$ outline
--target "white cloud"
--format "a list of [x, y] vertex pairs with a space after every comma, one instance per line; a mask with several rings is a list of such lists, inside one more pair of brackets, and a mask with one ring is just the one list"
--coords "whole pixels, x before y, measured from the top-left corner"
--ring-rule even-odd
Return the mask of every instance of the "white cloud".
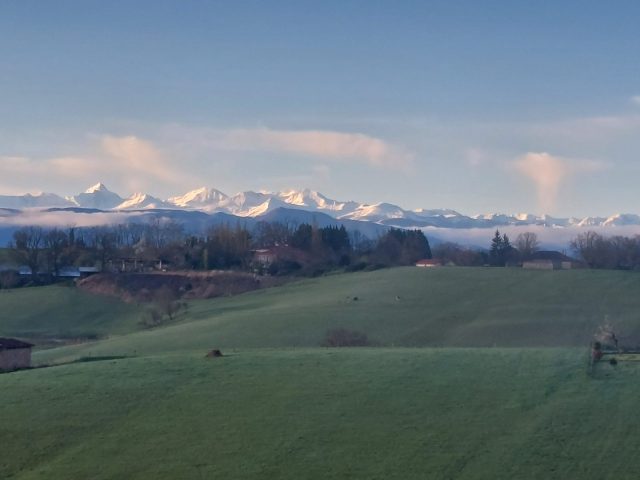
[[516, 160], [513, 165], [518, 172], [532, 181], [536, 188], [538, 199], [538, 206], [544, 214], [552, 211], [555, 206], [560, 187], [567, 178], [575, 174], [599, 171], [607, 166], [603, 163], [591, 160], [577, 160], [554, 156], [544, 152], [538, 153], [529, 152]]
[[347, 133], [332, 131], [311, 130], [301, 131], [264, 129], [242, 129], [229, 131], [226, 135], [226, 140], [231, 146], [243, 149], [282, 152], [311, 156], [327, 160], [350, 161], [358, 161], [377, 167], [395, 167], [402, 168], [406, 167], [412, 162], [413, 158], [411, 154], [378, 138], [358, 133]]
[[134, 136], [118, 137], [107, 135], [100, 138], [100, 146], [107, 158], [101, 158], [99, 163], [94, 163], [93, 168], [104, 171], [111, 171], [116, 170], [121, 173], [128, 187], [133, 190], [139, 190], [150, 187], [154, 182], [160, 182], [164, 184], [173, 184], [185, 182], [188, 177], [185, 173], [171, 166], [159, 150], [150, 142]]
[[36, 159], [18, 156], [0, 156], [0, 178], [4, 179], [0, 185], [3, 194], [22, 194], [26, 191], [36, 192], [44, 186], [71, 178], [82, 178], [81, 172], [77, 167], [87, 161], [82, 158], [64, 157], [45, 159]]
[[[64, 183], [70, 180], [88, 184], [103, 181], [125, 187], [131, 191], [143, 190], [155, 187], [159, 184], [173, 186], [177, 184], [196, 183], [193, 178], [173, 166], [152, 143], [134, 136], [119, 137], [106, 135], [98, 138], [92, 150], [84, 155], [39, 159], [17, 156], [0, 156], [0, 178], [10, 178], [14, 188], [3, 188], [3, 192], [22, 193], [27, 190], [48, 185]], [[15, 191], [19, 186], [23, 186], [23, 192]]]
[[187, 150], [214, 151], [226, 151], [266, 153], [283, 153], [315, 158], [322, 161], [360, 163], [380, 168], [408, 168], [415, 158], [412, 153], [403, 148], [376, 137], [360, 133], [351, 133], [328, 130], [279, 130], [267, 128], [230, 129], [200, 128], [173, 124], [164, 128], [164, 137], [172, 140], [174, 145]]

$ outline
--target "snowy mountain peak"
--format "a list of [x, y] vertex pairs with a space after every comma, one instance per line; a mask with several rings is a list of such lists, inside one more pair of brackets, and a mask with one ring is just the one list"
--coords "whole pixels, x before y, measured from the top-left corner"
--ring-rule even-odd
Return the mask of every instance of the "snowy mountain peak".
[[362, 221], [403, 228], [500, 228], [508, 226], [533, 226], [559, 228], [570, 227], [580, 228], [640, 226], [640, 216], [633, 214], [617, 214], [607, 217], [557, 218], [547, 215], [491, 213], [467, 216], [450, 209], [421, 209], [407, 210], [391, 203], [361, 203], [353, 201], [337, 201], [311, 189], [272, 191], [245, 191], [229, 196], [214, 188], [202, 187], [178, 196], [163, 200], [142, 192], [136, 193], [125, 199], [110, 190], [100, 181], [80, 194], [64, 198], [52, 193], [25, 194], [16, 196], [0, 195], [0, 208], [21, 209], [37, 209], [79, 207], [85, 209], [109, 211], [162, 209], [203, 211], [210, 213], [218, 212], [245, 217], [257, 217], [281, 208], [293, 210], [324, 213], [340, 221], [349, 220]]
[[119, 195], [108, 190], [106, 186], [101, 183], [97, 183], [82, 193], [71, 197], [67, 197], [67, 200], [76, 206], [84, 208], [92, 208], [108, 210], [113, 208], [120, 204], [123, 200]]
[[29, 193], [19, 196], [10, 196], [0, 195], [0, 208], [12, 208], [16, 209], [31, 208], [62, 207], [66, 207], [73, 206], [73, 202], [52, 193], [38, 192], [33, 194]]
[[334, 216], [341, 215], [347, 215], [352, 213], [362, 205], [352, 201], [342, 202], [331, 199], [320, 193], [310, 189], [306, 188], [302, 190], [293, 190], [278, 192], [277, 197], [285, 203], [296, 208], [304, 208], [314, 210], [320, 210]]
[[128, 210], [166, 208], [170, 208], [172, 206], [155, 197], [141, 192], [139, 192], [134, 194], [115, 207], [116, 210]]
[[227, 199], [229, 197], [222, 192], [212, 188], [202, 187], [189, 192], [181, 196], [172, 197], [167, 200], [167, 202], [176, 206], [184, 208], [189, 208], [209, 210], [213, 210], [219, 207], [221, 202]]
[[91, 194], [99, 192], [109, 192], [108, 188], [102, 183], [100, 182], [88, 188], [84, 193], [89, 194]]
[[302, 190], [296, 190], [284, 191], [277, 194], [278, 197], [286, 203], [293, 205], [304, 206], [325, 206], [327, 203], [327, 198], [315, 191], [308, 189], [304, 189]]

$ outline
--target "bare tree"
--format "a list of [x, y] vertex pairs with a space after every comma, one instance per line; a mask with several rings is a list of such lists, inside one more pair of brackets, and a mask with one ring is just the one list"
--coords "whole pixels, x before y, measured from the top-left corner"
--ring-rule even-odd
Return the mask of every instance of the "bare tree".
[[108, 260], [112, 257], [116, 250], [116, 230], [109, 226], [102, 226], [98, 227], [93, 227], [89, 232], [88, 238], [89, 242], [89, 246], [94, 253], [95, 257], [99, 260], [100, 266], [104, 270]]
[[175, 314], [180, 310], [181, 306], [180, 302], [178, 301], [180, 297], [179, 293], [173, 288], [167, 285], [166, 285], [157, 290], [155, 297], [155, 302], [159, 309], [164, 315], [165, 313], [171, 322], [174, 318]]
[[521, 258], [526, 259], [531, 257], [535, 252], [539, 250], [539, 243], [538, 238], [536, 234], [532, 232], [525, 232], [518, 235], [516, 239], [515, 244], [516, 249], [520, 252]]
[[603, 257], [602, 253], [603, 249], [602, 246], [605, 242], [605, 238], [593, 231], [587, 231], [587, 232], [579, 234], [570, 243], [571, 247], [579, 256], [583, 261], [593, 268], [599, 266], [599, 263]]
[[45, 233], [43, 237], [43, 244], [46, 253], [47, 267], [48, 273], [58, 276], [62, 257], [68, 244], [68, 238], [65, 232], [55, 228]]
[[43, 244], [44, 231], [41, 227], [32, 226], [26, 227], [14, 232], [13, 241], [10, 245], [11, 253], [15, 260], [22, 264], [26, 264], [31, 270], [33, 279], [37, 278]]

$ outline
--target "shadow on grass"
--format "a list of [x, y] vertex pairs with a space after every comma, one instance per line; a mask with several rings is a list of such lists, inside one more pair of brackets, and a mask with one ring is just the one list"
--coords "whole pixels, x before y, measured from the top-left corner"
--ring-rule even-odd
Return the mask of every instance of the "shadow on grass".
[[74, 359], [69, 361], [49, 364], [41, 364], [25, 368], [22, 368], [10, 371], [0, 371], [0, 373], [8, 373], [29, 370], [58, 367], [63, 366], [80, 363], [96, 362], [118, 360], [122, 359], [135, 358], [135, 356], [117, 355], [113, 355], [109, 356], [85, 356]]

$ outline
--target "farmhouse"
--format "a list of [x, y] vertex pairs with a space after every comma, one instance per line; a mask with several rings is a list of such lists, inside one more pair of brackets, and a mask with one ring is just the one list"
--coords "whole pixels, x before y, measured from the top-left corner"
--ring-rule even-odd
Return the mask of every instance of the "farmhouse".
[[287, 262], [296, 262], [300, 264], [307, 264], [311, 259], [309, 254], [297, 248], [291, 247], [287, 245], [278, 245], [268, 248], [253, 250], [253, 262], [266, 267], [274, 263], [283, 261]]
[[[82, 267], [68, 266], [63, 266], [58, 269], [58, 273], [54, 276], [58, 278], [83, 278], [100, 272], [99, 267], [80, 266]], [[33, 275], [33, 271], [28, 265], [18, 266], [16, 270], [19, 275], [25, 277], [29, 277]], [[37, 275], [44, 278], [55, 274], [38, 270]]]
[[15, 339], [0, 337], [0, 371], [11, 371], [31, 367], [31, 352], [32, 344]]
[[522, 267], [526, 269], [547, 270], [563, 270], [575, 268], [578, 264], [574, 259], [557, 251], [537, 251], [527, 260], [523, 261]]
[[437, 259], [421, 259], [416, 262], [415, 266], [419, 267], [428, 268], [438, 267], [442, 266], [442, 264], [441, 260]]
[[[104, 268], [105, 271], [115, 273], [141, 273], [157, 271], [167, 271], [168, 263], [159, 258], [142, 260], [136, 257], [122, 257], [108, 261]], [[84, 271], [82, 276], [88, 276], [89, 273], [97, 273]]]
[[278, 253], [274, 248], [269, 249], [259, 249], [254, 251], [254, 261], [259, 264], [267, 266], [277, 261], [278, 257]]
[[552, 270], [557, 269], [555, 266], [553, 261], [548, 259], [541, 259], [537, 260], [532, 260], [524, 261], [521, 267], [525, 269], [540, 270]]

